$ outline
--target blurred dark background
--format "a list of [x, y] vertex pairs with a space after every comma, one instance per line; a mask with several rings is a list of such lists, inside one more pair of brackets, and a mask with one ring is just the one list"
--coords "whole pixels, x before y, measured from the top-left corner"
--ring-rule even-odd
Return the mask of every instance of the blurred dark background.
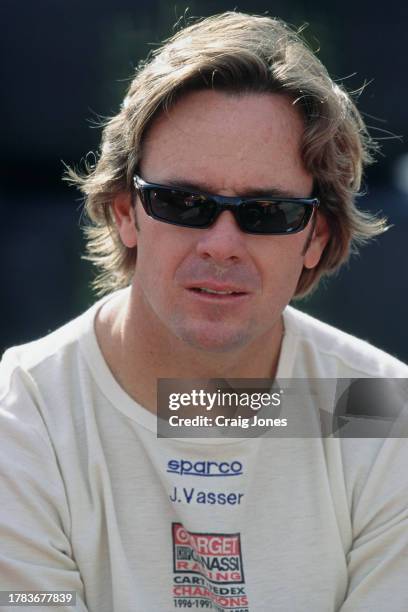
[[329, 4], [324, 0], [231, 1], [209, 0], [184, 2], [125, 0], [76, 1], [46, 0], [19, 2], [9, 0], [3, 3], [3, 25], [0, 45], [2, 62], [1, 81], [3, 91], [0, 206], [1, 216], [1, 305], [0, 352], [8, 346], [34, 339], [77, 315], [95, 300], [88, 286], [94, 272], [81, 258], [84, 247], [80, 229], [81, 202], [78, 193], [61, 182], [63, 163], [76, 164], [90, 151], [98, 149], [100, 130], [94, 127], [98, 118], [116, 113], [138, 60], [172, 32], [173, 25], [188, 10], [188, 16], [205, 16], [232, 9], [281, 17], [296, 27], [309, 23], [304, 35], [336, 80], [343, 81], [350, 91], [368, 83], [359, 100], [359, 105], [373, 134], [382, 144], [382, 154], [366, 175], [367, 195], [360, 200], [360, 207], [383, 211], [394, 225], [390, 231], [364, 250], [335, 278], [328, 281], [310, 298], [297, 305], [326, 321], [364, 338], [408, 362], [406, 303], [408, 295], [407, 241], [408, 237], [408, 169], [406, 135], [408, 131], [408, 93], [406, 35], [408, 28], [408, 10], [406, 0], [378, 4], [348, 0]]

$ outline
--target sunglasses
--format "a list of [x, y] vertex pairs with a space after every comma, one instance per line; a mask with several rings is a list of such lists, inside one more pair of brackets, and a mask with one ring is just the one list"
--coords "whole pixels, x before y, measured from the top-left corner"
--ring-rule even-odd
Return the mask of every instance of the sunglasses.
[[192, 191], [186, 189], [146, 182], [138, 176], [134, 174], [134, 184], [146, 213], [155, 220], [183, 227], [208, 229], [214, 223], [223, 211], [231, 211], [240, 229], [245, 233], [274, 235], [293, 234], [301, 231], [306, 227], [319, 203], [318, 198], [254, 197], [227, 197]]

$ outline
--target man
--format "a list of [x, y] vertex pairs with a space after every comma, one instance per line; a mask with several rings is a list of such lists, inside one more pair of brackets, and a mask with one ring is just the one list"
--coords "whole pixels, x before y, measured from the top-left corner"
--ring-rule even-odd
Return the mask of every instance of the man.
[[2, 483], [0, 573], [2, 590], [76, 591], [76, 610], [162, 612], [183, 608], [261, 612], [305, 610], [312, 612], [408, 609], [408, 531], [407, 446], [403, 438], [278, 437], [273, 438], [156, 438], [157, 379], [407, 378], [408, 367], [375, 348], [288, 307], [289, 300], [313, 289], [322, 276], [338, 268], [353, 247], [384, 230], [384, 223], [357, 210], [353, 199], [372, 145], [353, 102], [294, 33], [276, 19], [227, 12], [193, 24], [172, 37], [137, 73], [120, 112], [105, 126], [99, 162], [83, 176], [70, 172], [86, 196], [86, 209], [94, 225], [88, 228], [89, 255], [102, 272], [96, 284], [101, 291], [115, 290], [78, 319], [37, 342], [7, 351], [2, 363], [1, 460]]

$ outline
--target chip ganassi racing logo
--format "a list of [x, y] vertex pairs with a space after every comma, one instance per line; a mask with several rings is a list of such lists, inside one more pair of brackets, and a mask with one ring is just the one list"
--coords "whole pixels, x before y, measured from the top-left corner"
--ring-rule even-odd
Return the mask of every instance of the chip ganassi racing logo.
[[192, 607], [196, 609], [211, 609], [220, 612], [228, 611], [233, 612], [249, 612], [247, 596], [245, 590], [245, 582], [242, 559], [241, 541], [239, 533], [228, 534], [222, 533], [200, 533], [187, 531], [181, 523], [172, 523], [172, 531], [174, 576], [173, 583], [173, 598], [175, 607]]

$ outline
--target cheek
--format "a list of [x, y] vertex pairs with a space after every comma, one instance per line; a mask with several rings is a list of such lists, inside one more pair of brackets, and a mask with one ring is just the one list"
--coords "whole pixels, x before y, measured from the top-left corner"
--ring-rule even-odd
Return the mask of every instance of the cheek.
[[265, 285], [271, 288], [286, 290], [296, 284], [303, 268], [303, 261], [302, 250], [305, 238], [300, 234], [292, 236], [281, 236], [271, 237], [269, 244], [259, 245], [257, 261], [258, 263], [258, 269], [262, 269], [262, 275]]
[[138, 246], [136, 268], [136, 276], [151, 286], [155, 287], [156, 292], [159, 291], [161, 286], [168, 283], [172, 280], [179, 265], [188, 250], [188, 247], [176, 227], [148, 219], [140, 228], [138, 235]]
[[[285, 248], [273, 249], [268, 258], [266, 266], [264, 261], [262, 270], [263, 290], [267, 312], [272, 309], [280, 311], [284, 309], [294, 296], [303, 268], [303, 259], [301, 252], [303, 243], [296, 242], [289, 247], [284, 243]], [[294, 237], [283, 237], [283, 239], [293, 242]]]

